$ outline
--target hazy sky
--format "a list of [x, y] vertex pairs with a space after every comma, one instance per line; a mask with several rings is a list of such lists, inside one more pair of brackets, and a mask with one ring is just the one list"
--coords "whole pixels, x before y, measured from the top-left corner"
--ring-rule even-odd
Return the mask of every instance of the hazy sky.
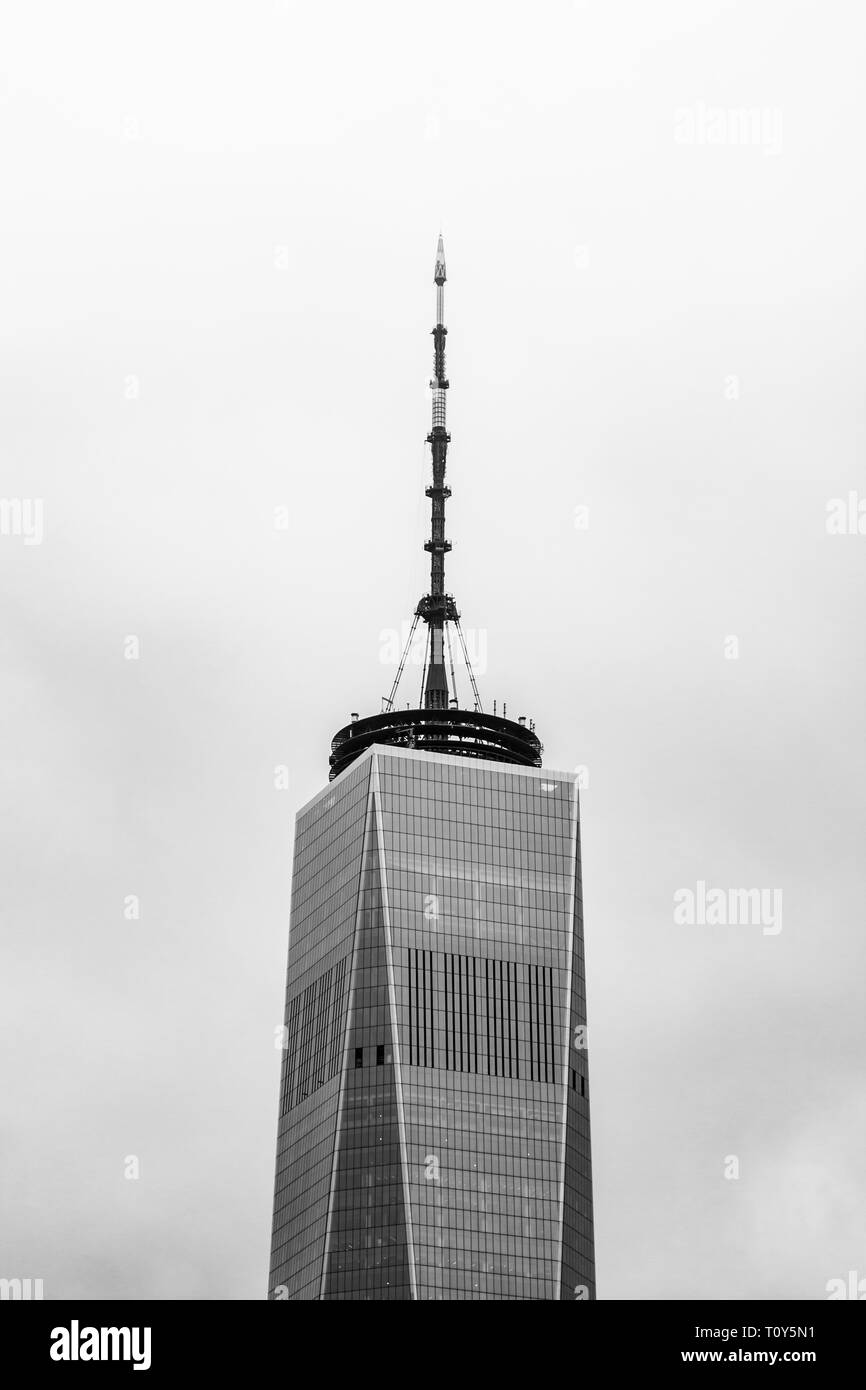
[[[257, 1298], [266, 1296], [294, 812], [325, 783], [330, 738], [351, 712], [376, 713], [393, 677], [389, 642], [423, 593], [434, 249], [440, 226], [446, 239], [449, 411], [448, 581], [483, 664], [482, 695], [535, 718], [549, 767], [588, 769], [582, 800], [599, 1297], [824, 1297], [827, 1280], [866, 1270], [864, 1015], [864, 536], [856, 533], [857, 502], [866, 498], [863, 131], [866, 24], [855, 2], [540, 3], [81, 3], [8, 6], [0, 23], [0, 261], [3, 799], [0, 1145], [0, 1277], [42, 1277], [49, 1297]], [[782, 891], [783, 927], [675, 923], [674, 893], [710, 887]], [[852, 493], [855, 533], [829, 534], [827, 505]]]

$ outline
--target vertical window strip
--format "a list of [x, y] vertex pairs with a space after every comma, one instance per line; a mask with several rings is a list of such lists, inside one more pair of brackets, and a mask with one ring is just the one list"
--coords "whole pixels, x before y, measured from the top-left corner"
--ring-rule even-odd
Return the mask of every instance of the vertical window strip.
[[551, 1040], [550, 1044], [551, 1058], [551, 1080], [556, 1081], [557, 1050], [556, 1045], [556, 1018], [554, 1000], [553, 977], [553, 969], [548, 967], [549, 1012]]
[[493, 1050], [493, 1076], [499, 1076], [499, 1039], [496, 1035], [496, 1024], [498, 1020], [496, 1016], [496, 961], [491, 959], [491, 1039]]
[[507, 1010], [508, 1046], [508, 1075], [510, 1079], [513, 1075], [513, 1026], [511, 1000], [511, 962], [505, 962], [505, 975]]
[[494, 1053], [494, 1075], [500, 1075], [500, 1036], [499, 993], [498, 962], [494, 959], [492, 963], [493, 987], [493, 1031]]
[[434, 1017], [433, 1010], [434, 990], [433, 985], [434, 981], [433, 970], [433, 954], [432, 950], [427, 953], [429, 957], [428, 974], [428, 994], [429, 1002], [427, 1006], [429, 1017], [429, 1064], [431, 1067], [435, 1065], [435, 1052], [433, 1022]]
[[316, 1087], [324, 1083], [327, 1053], [328, 1024], [330, 1011], [333, 976], [333, 966], [324, 975], [320, 992], [318, 1013], [317, 1048], [317, 1058], [314, 1079]]
[[552, 968], [547, 966], [548, 1013], [549, 1024], [550, 1079], [555, 1082], [556, 1076], [556, 1063], [554, 1039], [555, 1035], [555, 1022], [553, 992]]
[[547, 1081], [547, 1055], [546, 1046], [547, 1042], [546, 1015], [544, 988], [544, 966], [536, 966], [537, 1005], [538, 1029], [539, 1081]]
[[300, 1016], [301, 996], [297, 996], [291, 1002], [289, 1009], [285, 1043], [285, 1052], [283, 1064], [283, 1081], [282, 1114], [285, 1115], [292, 1107], [293, 1096], [292, 1091], [298, 1040], [298, 1028]]
[[501, 1047], [501, 1076], [507, 1076], [507, 1021], [505, 1003], [505, 985], [506, 963], [500, 960], [499, 965], [499, 995]]
[[423, 1023], [423, 1066], [428, 1066], [427, 1007], [427, 951], [423, 950], [421, 954], [422, 973], [421, 994], [422, 1019]]
[[536, 966], [536, 973], [538, 1036], [538, 1050], [539, 1062], [538, 1077], [539, 1081], [546, 1081], [547, 1058], [546, 1051], [546, 1038], [544, 988], [544, 966]]
[[280, 1100], [280, 1117], [284, 1116], [287, 1112], [287, 1080], [290, 1063], [290, 1052], [291, 1044], [290, 1023], [293, 1000], [287, 1011], [282, 1037], [283, 1054], [281, 1061]]
[[329, 1049], [329, 1056], [328, 1079], [333, 1078], [339, 1072], [345, 997], [345, 986], [346, 958], [338, 962], [335, 968], [334, 988]]
[[543, 1047], [544, 1039], [542, 1017], [541, 985], [540, 980], [542, 968], [536, 964], [533, 968], [534, 980], [534, 1006], [536, 1053], [536, 1080], [540, 1081], [544, 1080], [544, 1056]]
[[470, 1046], [469, 982], [469, 958], [464, 956], [461, 960], [461, 1017], [462, 1021], [461, 1036], [461, 1069], [465, 1071], [471, 1071]]
[[408, 1035], [408, 1059], [409, 1065], [413, 1065], [413, 1018], [412, 995], [412, 948], [407, 948], [406, 956], [407, 966], [407, 1013]]
[[451, 1028], [449, 983], [449, 957], [446, 952], [443, 962], [444, 970], [443, 969], [444, 987], [443, 995], [444, 1005], [444, 1030], [445, 1052], [445, 1070], [451, 1069], [451, 1040], [450, 1036]]
[[296, 1103], [300, 1102], [309, 1092], [308, 1076], [316, 989], [316, 982], [308, 986], [303, 995], [302, 1016], [301, 1043], [295, 1095]]
[[532, 970], [532, 1043], [535, 1049], [535, 1080], [541, 1081], [541, 1033], [538, 1022], [538, 965], [533, 965]]
[[460, 990], [459, 955], [451, 954], [452, 1034], [452, 1051], [454, 1070], [463, 1070], [460, 1061]]
[[460, 1068], [460, 956], [449, 954], [448, 967], [450, 978], [449, 990], [450, 994], [450, 1058], [453, 1072], [459, 1072]]
[[325, 1071], [325, 1079], [329, 1080], [334, 1074], [334, 1046], [335, 1034], [341, 1009], [342, 981], [341, 961], [337, 961], [334, 968], [333, 985], [330, 1014], [328, 1022], [327, 1045]]
[[518, 1003], [517, 963], [515, 961], [512, 971], [513, 1009], [515, 1039], [514, 1046], [514, 1057], [515, 1077], [519, 1079], [520, 1073], [520, 1037]]
[[530, 1079], [535, 1081], [535, 1062], [534, 1013], [533, 984], [533, 968], [530, 964], [527, 969], [528, 1028], [530, 1051]]
[[295, 1104], [300, 1101], [303, 1088], [304, 1057], [306, 1044], [306, 1035], [309, 1015], [308, 1002], [310, 991], [309, 985], [302, 995], [299, 1050], [295, 1086]]
[[545, 1037], [543, 1015], [543, 967], [537, 965], [535, 969], [537, 1048], [538, 1065], [537, 1072], [537, 1078], [540, 1082], [545, 1079], [546, 1056], [545, 1051]]
[[316, 980], [311, 987], [309, 1006], [309, 1020], [304, 1072], [304, 1088], [306, 1096], [311, 1094], [314, 1088], [314, 1073], [316, 1030], [318, 1019], [318, 1003], [320, 995], [321, 980]]
[[465, 1024], [464, 1019], [466, 1006], [465, 991], [465, 957], [458, 954], [455, 958], [456, 986], [456, 993], [458, 1008], [457, 1033], [457, 1051], [459, 1059], [459, 1070], [464, 1071], [468, 1069], [468, 1055], [464, 1033]]
[[462, 1073], [464, 1069], [463, 1062], [463, 994], [462, 971], [462, 956], [456, 955], [456, 991], [457, 1013], [457, 1052], [455, 1060], [459, 1059], [458, 1068]]
[[453, 955], [450, 959], [450, 986], [452, 986], [452, 1018], [455, 1022], [455, 1032], [453, 1036], [455, 1040], [455, 1072], [463, 1071], [463, 1059], [461, 1055], [460, 1026], [460, 955]]
[[421, 1012], [422, 1007], [420, 993], [421, 966], [419, 949], [415, 948], [414, 954], [415, 972], [414, 990], [415, 1012], [415, 1065], [420, 1066], [422, 1061], [421, 1048], [421, 1027], [422, 1023]]
[[476, 958], [472, 956], [472, 986], [473, 1008], [473, 1071], [478, 1073], [478, 1038], [477, 1015]]
[[293, 1016], [296, 1010], [297, 1001], [295, 998], [289, 1005], [287, 1012], [283, 1038], [283, 1048], [280, 1105], [280, 1113], [283, 1117], [290, 1107], [289, 1094], [293, 1064], [294, 1041], [293, 1036]]
[[492, 992], [493, 1026], [494, 1070], [494, 1075], [499, 1075], [500, 1059], [500, 1031], [498, 962], [494, 958], [491, 963], [492, 969]]
[[491, 1004], [490, 973], [491, 961], [485, 958], [485, 1007], [486, 1029], [487, 1055], [487, 1075], [491, 1075]]
[[498, 961], [494, 959], [493, 966], [494, 990], [495, 1047], [495, 1075], [501, 1075], [501, 1066], [502, 1044], [501, 1035], [502, 1031], [501, 1008], [501, 967]]
[[516, 1031], [516, 1020], [513, 1013], [512, 996], [512, 977], [515, 966], [513, 962], [506, 962], [506, 1007], [508, 1022], [509, 1038], [508, 1051], [509, 1076], [513, 1077], [515, 1073], [515, 1056], [517, 1044]]
[[308, 1014], [307, 1003], [309, 992], [309, 985], [303, 993], [301, 997], [298, 1056], [295, 1072], [295, 1103], [297, 1104], [301, 1098], [307, 1018]]
[[326, 976], [321, 976], [318, 982], [315, 1003], [314, 1032], [310, 1076], [311, 1090], [316, 1088], [318, 1084], [318, 1071], [323, 1005], [326, 982]]
[[538, 1025], [538, 966], [534, 964], [531, 968], [532, 980], [531, 988], [532, 996], [532, 1051], [535, 1057], [535, 1081], [541, 1081], [541, 1036]]
[[416, 1066], [423, 1066], [423, 1010], [422, 985], [422, 952], [419, 948], [415, 948], [415, 980], [416, 1034]]
[[508, 1075], [508, 1038], [507, 1031], [508, 1027], [506, 987], [507, 962], [500, 960], [499, 965], [500, 1024], [501, 1038], [501, 1075], [504, 1077]]
[[547, 986], [547, 977], [548, 971], [546, 967], [541, 967], [541, 975], [540, 979], [542, 1003], [544, 1057], [544, 1080], [549, 1081], [549, 1040], [548, 1017]]
[[416, 947], [415, 952], [415, 1031], [416, 1037], [415, 1064], [418, 1066], [422, 1065], [422, 1012], [423, 1006], [421, 996], [421, 951]]

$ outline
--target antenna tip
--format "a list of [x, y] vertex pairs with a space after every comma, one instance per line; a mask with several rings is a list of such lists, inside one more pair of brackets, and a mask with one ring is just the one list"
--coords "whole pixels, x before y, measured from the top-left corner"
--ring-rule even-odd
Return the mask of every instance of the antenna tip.
[[446, 270], [444, 244], [441, 231], [438, 240], [434, 273], [434, 282], [438, 284], [444, 283], [446, 278]]

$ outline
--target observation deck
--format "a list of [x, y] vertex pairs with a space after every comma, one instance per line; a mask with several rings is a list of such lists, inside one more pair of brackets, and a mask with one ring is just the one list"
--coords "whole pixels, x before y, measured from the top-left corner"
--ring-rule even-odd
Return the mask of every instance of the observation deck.
[[333, 780], [372, 744], [387, 744], [438, 754], [446, 754], [530, 767], [541, 767], [543, 747], [534, 730], [525, 723], [482, 712], [456, 709], [418, 709], [399, 709], [353, 721], [335, 734], [331, 746], [329, 780]]

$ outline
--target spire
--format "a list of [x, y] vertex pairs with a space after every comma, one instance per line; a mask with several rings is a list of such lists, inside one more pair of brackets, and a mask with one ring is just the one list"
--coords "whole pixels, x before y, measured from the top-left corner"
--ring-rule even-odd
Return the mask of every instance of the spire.
[[446, 272], [444, 246], [442, 235], [440, 231], [438, 241], [435, 266], [434, 271], [434, 282], [438, 285], [444, 284], [446, 277]]
[[428, 709], [447, 709], [449, 694], [445, 662], [445, 624], [458, 620], [454, 600], [444, 592], [444, 556], [452, 547], [445, 537], [445, 501], [451, 494], [445, 483], [447, 448], [451, 438], [446, 429], [446, 395], [449, 385], [445, 373], [444, 285], [446, 278], [444, 243], [440, 232], [434, 269], [437, 321], [432, 333], [434, 338], [434, 375], [431, 381], [432, 407], [432, 427], [426, 441], [431, 445], [433, 480], [425, 493], [431, 500], [431, 535], [424, 548], [431, 554], [431, 576], [430, 593], [421, 600], [416, 611], [429, 625], [429, 654], [424, 692], [424, 707]]
[[[426, 439], [431, 448], [432, 480], [425, 493], [431, 500], [430, 532], [424, 548], [430, 555], [430, 588], [418, 602], [390, 693], [382, 698], [383, 706], [380, 714], [353, 720], [335, 735], [331, 744], [330, 779], [338, 777], [352, 762], [374, 744], [388, 744], [425, 753], [478, 758], [518, 766], [541, 767], [543, 748], [533, 725], [521, 717], [516, 723], [507, 719], [504, 704], [501, 716], [484, 712], [454, 597], [446, 592], [444, 566], [451, 544], [445, 537], [445, 503], [452, 494], [445, 481], [448, 445], [451, 439], [446, 424], [447, 377], [445, 359], [444, 288], [446, 280], [445, 250], [441, 232], [437, 244], [433, 278], [436, 289], [436, 319], [432, 334], [434, 341], [433, 375], [431, 380], [432, 422]], [[405, 709], [396, 707], [397, 692], [421, 621], [428, 627], [418, 709], [406, 703]], [[472, 695], [462, 708], [458, 705], [453, 640], [456, 632]]]

